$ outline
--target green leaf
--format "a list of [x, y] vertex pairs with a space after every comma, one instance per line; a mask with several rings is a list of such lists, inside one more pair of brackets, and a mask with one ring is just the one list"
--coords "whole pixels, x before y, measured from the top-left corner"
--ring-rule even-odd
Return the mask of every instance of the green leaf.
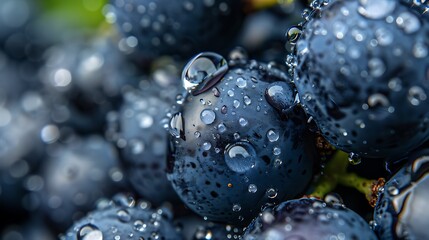
[[60, 24], [64, 24], [65, 27], [76, 28], [96, 28], [104, 21], [104, 17], [102, 13], [102, 10], [107, 1], [108, 0], [40, 0], [45, 16], [49, 17], [51, 20], [60, 22]]

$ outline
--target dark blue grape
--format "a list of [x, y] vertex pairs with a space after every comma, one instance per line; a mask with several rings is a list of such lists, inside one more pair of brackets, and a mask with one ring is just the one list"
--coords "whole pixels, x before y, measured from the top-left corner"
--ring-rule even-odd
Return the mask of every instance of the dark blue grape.
[[41, 189], [34, 190], [39, 196], [41, 207], [41, 211], [46, 215], [53, 225], [61, 229], [70, 225], [72, 221], [80, 218], [88, 211], [94, 207], [97, 200], [102, 197], [108, 197], [121, 190], [124, 186], [124, 175], [119, 163], [117, 153], [113, 146], [98, 136], [91, 136], [84, 139], [72, 139], [69, 143], [64, 145], [54, 146], [50, 153], [49, 159], [44, 162], [39, 178], [42, 183]]
[[402, 168], [386, 183], [379, 196], [374, 213], [375, 230], [381, 239], [427, 239], [429, 235], [426, 223], [429, 221], [429, 211], [426, 203], [429, 196], [429, 180], [428, 176], [429, 170], [429, 151], [426, 147], [426, 149], [416, 152], [408, 157], [410, 161]]
[[403, 155], [424, 142], [429, 136], [428, 99], [429, 87], [427, 71], [428, 59], [428, 22], [407, 7], [394, 0], [368, 1], [341, 1], [333, 0], [326, 6], [320, 1], [315, 1], [314, 8], [306, 18], [310, 19], [304, 23], [302, 33], [295, 45], [296, 54], [288, 59], [291, 66], [295, 65], [295, 80], [301, 101], [308, 114], [312, 116], [326, 139], [338, 149], [365, 157], [383, 157]]
[[215, 51], [221, 51], [231, 44], [238, 31], [244, 16], [243, 9], [243, 5], [241, 1], [231, 1], [211, 0], [207, 1], [195, 0], [178, 0], [174, 1], [164, 0], [131, 0], [119, 1], [111, 0], [112, 11], [107, 14], [107, 20], [115, 20], [120, 30], [124, 36], [120, 43], [120, 47], [126, 49], [129, 54], [133, 54], [137, 61], [142, 62], [155, 59], [161, 56], [166, 55], [178, 56], [184, 60], [199, 52], [208, 50]]
[[299, 240], [322, 239], [349, 239], [376, 240], [377, 238], [366, 221], [357, 214], [351, 210], [338, 203], [330, 204], [324, 202], [320, 200], [309, 198], [301, 198], [303, 199], [292, 200], [284, 202], [273, 208], [262, 212], [261, 215], [252, 222], [247, 229], [243, 239], [248, 240], [261, 240], [265, 239], [280, 240], [295, 239]]
[[212, 53], [203, 53], [198, 55], [188, 63], [183, 72], [184, 87], [191, 92], [183, 98], [184, 103], [179, 112], [175, 113], [171, 119], [170, 125], [172, 136], [172, 156], [169, 162], [168, 177], [176, 191], [187, 206], [200, 215], [212, 221], [225, 222], [240, 225], [246, 224], [257, 215], [261, 207], [294, 197], [304, 191], [312, 176], [315, 153], [312, 135], [307, 130], [306, 125], [307, 119], [303, 111], [294, 103], [296, 91], [286, 75], [272, 66], [245, 59], [236, 60], [228, 62], [219, 55]]
[[117, 195], [112, 202], [104, 201], [100, 201], [97, 209], [90, 213], [85, 217], [74, 224], [61, 238], [65, 240], [82, 240], [89, 239], [93, 240], [114, 239], [157, 240], [155, 239], [174, 240], [184, 239], [171, 223], [172, 216], [168, 209], [151, 209], [146, 202], [133, 199], [124, 195]]

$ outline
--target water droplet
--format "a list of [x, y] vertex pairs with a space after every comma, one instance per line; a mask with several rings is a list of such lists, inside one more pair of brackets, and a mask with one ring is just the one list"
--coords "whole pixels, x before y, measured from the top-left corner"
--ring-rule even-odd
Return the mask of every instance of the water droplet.
[[287, 35], [287, 41], [291, 44], [293, 45], [296, 44], [299, 39], [302, 32], [302, 31], [301, 27], [297, 26], [291, 26], [293, 27], [289, 28], [286, 35]]
[[103, 240], [103, 235], [101, 231], [95, 226], [91, 224], [86, 224], [80, 228], [77, 234], [77, 239], [80, 240]]
[[293, 107], [295, 97], [294, 96], [294, 92], [291, 87], [287, 83], [283, 82], [277, 82], [270, 84], [267, 88], [265, 92], [265, 97], [268, 103], [274, 108], [279, 111], [283, 111], [288, 110], [292, 105]]
[[212, 144], [208, 142], [204, 142], [202, 146], [203, 150], [207, 151], [210, 150], [212, 145], [210, 145]]
[[281, 149], [278, 147], [274, 147], [273, 150], [273, 154], [277, 156], [281, 154]]
[[267, 133], [267, 137], [270, 142], [274, 142], [278, 140], [279, 138], [279, 134], [277, 133], [272, 129], [270, 129]]
[[251, 98], [250, 100], [249, 96], [245, 95], [243, 98], [243, 103], [244, 101], [245, 105], [250, 105], [251, 103]]
[[256, 160], [256, 152], [254, 148], [250, 143], [241, 141], [227, 146], [224, 155], [225, 161], [227, 165], [232, 171], [236, 172], [241, 173], [245, 172], [255, 166]]
[[378, 106], [385, 107], [389, 106], [389, 101], [386, 96], [380, 93], [375, 93], [377, 94], [372, 94], [368, 99], [368, 103], [369, 107], [374, 108]]
[[312, 11], [310, 9], [306, 8], [305, 8], [302, 13], [301, 15], [304, 20], [309, 21], [311, 16]]
[[194, 132], [194, 134], [195, 138], [199, 138], [201, 135], [202, 134], [198, 131]]
[[271, 188], [267, 190], [267, 196], [272, 199], [277, 197], [277, 191], [275, 189]]
[[216, 116], [214, 111], [210, 109], [205, 109], [201, 112], [200, 117], [201, 121], [205, 124], [207, 125], [212, 124], [215, 120]]
[[380, 28], [376, 30], [375, 35], [379, 44], [382, 46], [386, 46], [390, 45], [393, 41], [393, 34], [388, 30], [384, 28]]
[[232, 60], [244, 60], [248, 58], [247, 52], [241, 47], [236, 47], [230, 52], [229, 57]]
[[239, 133], [235, 132], [233, 135], [235, 140], [239, 140], [241, 137]]
[[414, 57], [419, 58], [424, 58], [428, 56], [428, 49], [426, 45], [422, 42], [416, 42], [414, 46], [413, 47], [413, 53]]
[[392, 78], [388, 83], [388, 87], [392, 90], [398, 92], [402, 89], [402, 83], [401, 79], [397, 78]]
[[369, 71], [371, 76], [374, 77], [379, 77], [383, 75], [386, 70], [386, 67], [382, 60], [378, 58], [373, 58], [368, 61], [368, 63]]
[[228, 90], [227, 93], [229, 97], [233, 97], [234, 95], [234, 91], [232, 90]]
[[233, 103], [234, 108], [238, 108], [240, 106], [240, 102], [238, 100], [234, 100]]
[[176, 103], [180, 105], [181, 105], [183, 104], [185, 100], [185, 96], [183, 94], [179, 94], [177, 95], [176, 96]]
[[380, 19], [385, 17], [395, 10], [396, 4], [395, 0], [379, 0], [375, 1], [371, 0], [359, 0], [360, 5], [358, 8], [358, 12], [365, 17], [372, 19]]
[[[52, 143], [56, 142], [59, 138], [60, 136], [60, 132], [57, 126], [55, 125], [47, 125], [43, 127], [40, 134], [42, 141], [49, 144]], [[0, 115], [1, 117], [1, 113]]]
[[340, 205], [344, 204], [343, 200], [339, 194], [333, 193], [329, 193], [324, 197], [324, 201], [329, 204], [333, 205], [338, 204], [342, 204]]
[[117, 210], [117, 215], [118, 219], [122, 222], [129, 222], [131, 219], [131, 217], [129, 213], [125, 210], [119, 210], [118, 212]]
[[389, 186], [387, 189], [387, 190], [391, 196], [395, 196], [399, 194], [399, 189], [397, 187], [393, 186]]
[[[296, 51], [299, 56], [303, 56], [309, 53], [310, 52], [308, 46], [308, 41], [302, 40], [303, 41], [298, 41], [297, 45], [296, 46]], [[296, 63], [292, 62], [288, 64], [293, 65]]]
[[221, 108], [221, 112], [222, 114], [226, 114], [228, 110], [227, 106], [223, 105]]
[[348, 30], [348, 28], [346, 24], [340, 21], [337, 21], [333, 23], [333, 32], [337, 39], [343, 39]]
[[420, 21], [417, 16], [410, 12], [404, 12], [400, 14], [399, 15], [396, 19], [396, 23], [398, 26], [398, 27], [402, 28], [404, 32], [408, 34], [412, 34], [416, 32], [421, 28], [421, 24]]
[[354, 153], [350, 153], [348, 159], [349, 163], [353, 165], [357, 165], [361, 163], [361, 159], [359, 155]]
[[[353, 59], [357, 59], [361, 56], [361, 52], [358, 47], [354, 46], [350, 46], [348, 50], [348, 55]], [[345, 74], [346, 76], [347, 74], [347, 73], [343, 71]]]
[[275, 218], [274, 215], [267, 211], [266, 211], [262, 213], [262, 221], [267, 224], [272, 224], [270, 223], [274, 222]]
[[53, 81], [53, 85], [56, 87], [64, 87], [68, 86], [71, 82], [72, 80], [72, 76], [69, 70], [65, 69], [58, 69], [55, 73]]
[[215, 88], [212, 88], [212, 92], [215, 97], [219, 97], [220, 96], [220, 92], [217, 87], [213, 87]]
[[369, 223], [371, 229], [374, 230], [375, 230], [378, 225], [377, 224], [374, 220], [371, 220]]
[[134, 139], [135, 140], [131, 140], [129, 145], [131, 150], [132, 154], [136, 155], [141, 154], [144, 150], [144, 143], [141, 141]]
[[249, 123], [248, 122], [246, 119], [242, 118], [240, 118], [239, 121], [240, 126], [244, 127], [245, 126]]
[[410, 88], [408, 92], [408, 99], [411, 104], [415, 106], [418, 106], [422, 100], [423, 101], [426, 100], [427, 96], [422, 88], [418, 86], [414, 86]]
[[257, 191], [257, 186], [254, 184], [250, 184], [248, 187], [248, 192], [251, 193], [256, 193]]
[[228, 70], [228, 65], [226, 59], [219, 55], [215, 53], [209, 52], [205, 52], [199, 54], [192, 59], [188, 63], [185, 67], [182, 74], [182, 78], [183, 86], [186, 90], [191, 91], [193, 95], [197, 95], [206, 91], [210, 89], [217, 83], [221, 80]]
[[241, 211], [241, 206], [238, 204], [234, 204], [232, 210], [235, 212], [237, 212]]
[[281, 159], [275, 159], [274, 163], [274, 167], [278, 167], [282, 165], [282, 163], [283, 163]]
[[237, 77], [236, 83], [237, 87], [241, 88], [245, 88], [247, 85], [247, 81], [243, 78], [239, 77], [238, 79]]
[[134, 207], [135, 205], [135, 200], [132, 196], [123, 194], [118, 194], [114, 196], [113, 199], [112, 199], [116, 206], [130, 207]]
[[226, 126], [222, 123], [220, 123], [217, 128], [220, 134], [221, 133], [222, 133], [226, 131]]
[[181, 112], [177, 112], [179, 113], [174, 114], [170, 121], [170, 133], [177, 138], [182, 138], [180, 139], [186, 140], [185, 137], [185, 125], [183, 117]]

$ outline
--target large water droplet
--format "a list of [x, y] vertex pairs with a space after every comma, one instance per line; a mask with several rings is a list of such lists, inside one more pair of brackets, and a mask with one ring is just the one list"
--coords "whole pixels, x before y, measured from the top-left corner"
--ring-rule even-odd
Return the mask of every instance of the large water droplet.
[[103, 235], [101, 231], [95, 226], [91, 224], [87, 224], [83, 226], [82, 226], [77, 233], [77, 239], [80, 240], [103, 240]]
[[199, 54], [189, 61], [185, 67], [182, 74], [182, 82], [183, 86], [186, 90], [191, 91], [193, 95], [197, 95], [202, 93], [212, 88], [215, 84], [219, 82], [228, 70], [228, 65], [226, 60], [220, 55], [215, 53], [209, 52], [205, 52]]
[[240, 77], [238, 79], [237, 77], [236, 83], [237, 87], [241, 88], [245, 88], [247, 86], [247, 82], [244, 78]]
[[293, 27], [289, 28], [286, 35], [287, 35], [287, 41], [291, 44], [296, 44], [302, 32], [301, 27], [297, 26], [291, 26]]
[[177, 112], [171, 119], [170, 124], [170, 133], [177, 138], [182, 138], [180, 139], [186, 140], [185, 137], [185, 133], [184, 120], [181, 112]]
[[255, 166], [256, 160], [256, 152], [254, 148], [250, 143], [246, 142], [238, 142], [227, 146], [224, 155], [225, 161], [227, 165], [232, 171], [236, 172], [241, 173], [245, 172]]
[[292, 106], [294, 105], [294, 92], [289, 84], [288, 84], [284, 82], [276, 82], [271, 84], [267, 87], [267, 88], [265, 92], [265, 97], [268, 103], [277, 110], [281, 112], [288, 110]]
[[389, 14], [395, 9], [396, 5], [396, 1], [394, 0], [359, 0], [360, 5], [358, 9], [358, 12], [365, 17], [372, 19], [380, 19], [387, 16]]
[[215, 121], [216, 117], [215, 112], [213, 110], [209, 109], [205, 109], [201, 112], [200, 117], [200, 118], [203, 123], [208, 125], [213, 123]]

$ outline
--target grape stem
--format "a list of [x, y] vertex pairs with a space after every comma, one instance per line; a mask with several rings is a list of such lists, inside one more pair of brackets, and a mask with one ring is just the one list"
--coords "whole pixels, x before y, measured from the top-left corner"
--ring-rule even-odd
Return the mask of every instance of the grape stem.
[[347, 168], [349, 164], [348, 158], [348, 154], [338, 150], [328, 163], [325, 168], [324, 173], [316, 182], [314, 190], [310, 195], [311, 196], [323, 199], [325, 195], [331, 192], [339, 185], [353, 188], [364, 194], [370, 205], [374, 207], [377, 200], [378, 193], [378, 189], [383, 186], [384, 186], [385, 180], [381, 178], [377, 180], [372, 180], [364, 178], [359, 176], [355, 173], [351, 173], [347, 172]]

